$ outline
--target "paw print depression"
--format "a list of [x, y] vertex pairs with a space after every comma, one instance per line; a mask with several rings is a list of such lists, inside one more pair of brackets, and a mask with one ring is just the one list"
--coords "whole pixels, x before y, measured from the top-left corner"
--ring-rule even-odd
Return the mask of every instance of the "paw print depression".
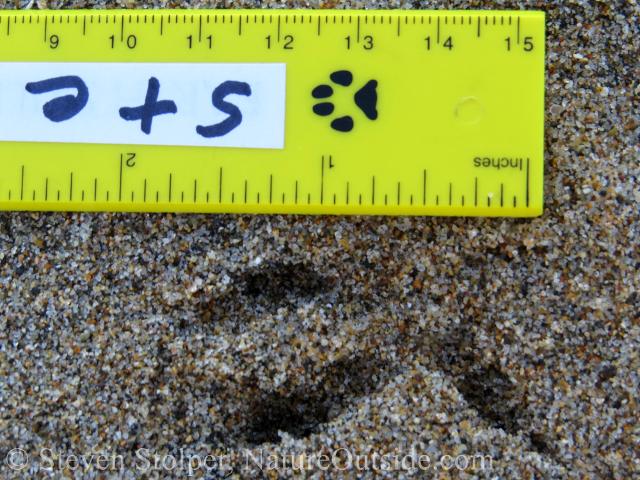
[[[331, 82], [334, 86], [323, 84], [314, 88], [311, 94], [314, 99], [325, 100], [314, 105], [312, 109], [315, 114], [321, 116], [332, 116], [337, 106], [330, 100], [334, 93], [334, 88], [351, 88], [353, 81], [353, 74], [345, 69], [331, 73], [330, 78]], [[377, 108], [377, 90], [378, 82], [375, 80], [369, 80], [358, 90], [353, 94], [353, 102], [357, 108], [361, 110], [369, 120], [376, 120], [378, 116]], [[340, 132], [349, 132], [354, 129], [355, 122], [351, 115], [334, 118], [329, 125], [333, 129]], [[353, 108], [353, 104], [348, 105], [339, 105], [339, 110], [344, 111]]]

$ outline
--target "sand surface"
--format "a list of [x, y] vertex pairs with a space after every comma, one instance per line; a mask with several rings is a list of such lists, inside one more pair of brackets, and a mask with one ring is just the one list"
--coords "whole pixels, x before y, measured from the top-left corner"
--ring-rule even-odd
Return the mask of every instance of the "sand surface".
[[[362, 456], [425, 454], [434, 462], [443, 455], [492, 456], [491, 467], [418, 472], [414, 478], [563, 478], [626, 479], [640, 477], [640, 426], [638, 422], [640, 267], [638, 210], [640, 206], [640, 8], [635, 1], [591, 2], [411, 2], [367, 0], [363, 2], [129, 3], [137, 7], [281, 7], [542, 9], [548, 13], [544, 216], [534, 219], [422, 218], [0, 213], [0, 478], [44, 478], [39, 466], [41, 448], [54, 448], [61, 460], [72, 454], [121, 455], [126, 468], [108, 471], [59, 469], [56, 461], [53, 476], [83, 478], [144, 478], [132, 465], [140, 448], [149, 455], [222, 456], [222, 471], [196, 472], [204, 478], [288, 478], [293, 470], [267, 468], [267, 456], [330, 454], [341, 447]], [[294, 473], [309, 478], [376, 478], [381, 472], [329, 469]], [[3, 459], [15, 447], [30, 454], [30, 468], [18, 472], [10, 470]], [[72, 1], [49, 3], [49, 8], [102, 8], [120, 3]], [[246, 449], [265, 458], [264, 472], [245, 470]], [[183, 477], [188, 471], [159, 469], [148, 478]], [[409, 478], [408, 473], [395, 471], [388, 478]], [[2, 2], [0, 8], [16, 8], [16, 2]]]

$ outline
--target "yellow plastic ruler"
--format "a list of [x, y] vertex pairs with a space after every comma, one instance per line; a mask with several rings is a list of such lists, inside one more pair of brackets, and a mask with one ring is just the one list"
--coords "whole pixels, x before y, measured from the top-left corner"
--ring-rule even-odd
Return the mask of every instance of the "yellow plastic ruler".
[[543, 211], [543, 148], [545, 16], [541, 11], [414, 11], [131, 10], [125, 11], [1, 12], [0, 23], [0, 210], [237, 212], [256, 213], [456, 215], [473, 216], [538, 216]]

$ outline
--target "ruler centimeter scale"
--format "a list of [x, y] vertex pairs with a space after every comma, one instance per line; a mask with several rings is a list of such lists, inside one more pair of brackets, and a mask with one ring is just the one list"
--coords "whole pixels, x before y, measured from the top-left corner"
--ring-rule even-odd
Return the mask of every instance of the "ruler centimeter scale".
[[13, 210], [357, 214], [501, 216], [539, 216], [543, 210], [544, 13], [524, 11], [428, 11], [118, 10], [106, 12], [90, 11], [1, 12], [0, 21], [0, 209]]

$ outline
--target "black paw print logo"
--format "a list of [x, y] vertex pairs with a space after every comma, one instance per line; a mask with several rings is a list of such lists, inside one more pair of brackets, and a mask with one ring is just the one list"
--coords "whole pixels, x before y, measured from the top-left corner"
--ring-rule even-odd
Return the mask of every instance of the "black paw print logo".
[[[377, 107], [377, 80], [371, 80], [355, 93], [354, 98], [355, 103], [370, 120], [376, 120], [378, 116]], [[351, 72], [346, 70], [342, 70], [331, 73], [330, 78], [333, 83], [345, 87], [349, 87], [353, 81], [353, 76]], [[342, 132], [348, 132], [352, 130], [354, 126], [354, 119], [350, 116], [338, 117], [331, 122], [331, 127], [335, 130]], [[320, 99], [327, 99], [333, 95], [333, 88], [329, 85], [320, 85], [313, 89], [312, 94], [313, 98]], [[313, 106], [314, 113], [321, 116], [327, 116], [332, 114], [335, 108], [333, 103], [329, 102], [322, 102]]]

